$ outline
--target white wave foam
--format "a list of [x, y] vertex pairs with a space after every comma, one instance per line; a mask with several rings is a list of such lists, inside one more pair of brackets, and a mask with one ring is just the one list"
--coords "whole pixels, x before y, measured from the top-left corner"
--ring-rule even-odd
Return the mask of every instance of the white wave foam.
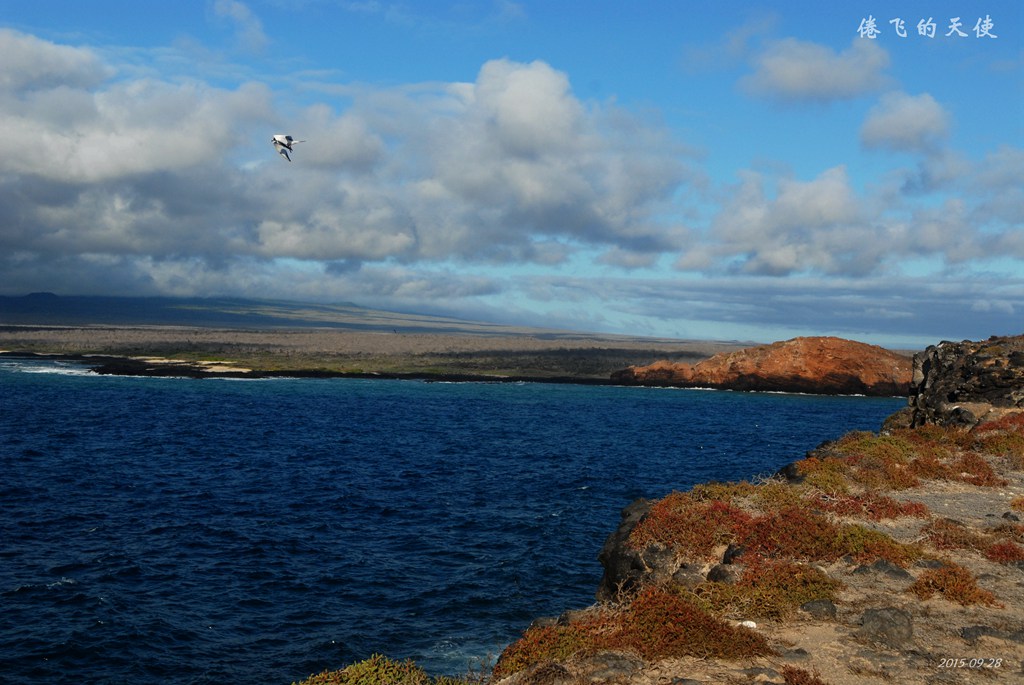
[[53, 361], [29, 362], [19, 361], [0, 362], [0, 369], [13, 373], [52, 374], [56, 375], [77, 376], [94, 375], [90, 368], [75, 364]]
[[46, 585], [47, 588], [50, 589], [67, 585], [74, 585], [78, 582], [72, 578], [62, 577], [57, 581], [55, 581]]

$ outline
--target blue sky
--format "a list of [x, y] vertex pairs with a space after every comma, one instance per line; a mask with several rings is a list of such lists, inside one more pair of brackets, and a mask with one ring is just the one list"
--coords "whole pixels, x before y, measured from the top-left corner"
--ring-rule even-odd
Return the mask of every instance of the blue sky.
[[[0, 116], [9, 146], [0, 163], [0, 295], [48, 290], [62, 294], [245, 296], [328, 302], [558, 328], [683, 338], [771, 341], [802, 335], [832, 335], [904, 347], [1024, 331], [1024, 4], [1014, 0], [883, 3], [768, 3], [259, 0], [0, 2]], [[288, 163], [268, 143], [276, 132], [302, 139]], [[859, 33], [871, 17], [878, 31], [873, 39]], [[965, 36], [947, 35], [956, 16]], [[918, 35], [931, 18], [935, 37]]]

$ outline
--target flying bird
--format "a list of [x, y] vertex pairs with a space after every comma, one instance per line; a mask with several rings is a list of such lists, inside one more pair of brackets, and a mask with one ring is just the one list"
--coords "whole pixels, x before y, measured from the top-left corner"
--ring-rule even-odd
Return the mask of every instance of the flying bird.
[[294, 140], [291, 135], [279, 134], [275, 134], [271, 141], [278, 153], [290, 162], [291, 161], [289, 153], [293, 151], [292, 145], [297, 143], [306, 142], [303, 140]]

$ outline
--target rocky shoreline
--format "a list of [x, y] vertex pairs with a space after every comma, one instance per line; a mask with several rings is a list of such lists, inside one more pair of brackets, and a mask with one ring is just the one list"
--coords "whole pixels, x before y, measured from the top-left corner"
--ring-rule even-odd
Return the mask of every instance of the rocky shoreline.
[[321, 379], [338, 378], [396, 380], [418, 380], [430, 382], [478, 382], [501, 383], [527, 382], [536, 383], [564, 383], [588, 385], [609, 385], [612, 381], [599, 378], [560, 376], [500, 376], [485, 374], [468, 374], [437, 372], [391, 372], [383, 371], [351, 372], [320, 369], [264, 370], [239, 367], [232, 362], [194, 362], [173, 359], [121, 357], [101, 355], [62, 355], [19, 352], [0, 352], [0, 357], [51, 360], [78, 363], [88, 367], [99, 375], [204, 379], [223, 378], [256, 380], [278, 378], [317, 378]]
[[937, 345], [914, 357], [914, 382], [907, 408], [893, 416], [879, 433], [858, 432], [821, 445], [771, 478], [755, 483], [707, 483], [656, 501], [637, 500], [623, 510], [621, 525], [610, 535], [599, 557], [606, 570], [594, 605], [537, 620], [501, 654], [492, 672], [467, 678], [432, 678], [411, 664], [378, 656], [342, 669], [312, 676], [301, 685], [357, 683], [548, 685], [690, 685], [718, 683], [771, 683], [782, 685], [938, 684], [1024, 682], [1024, 354], [1024, 336]]
[[494, 680], [505, 685], [525, 683], [621, 683], [633, 685], [759, 682], [804, 685], [871, 683], [971, 683], [1024, 681], [1024, 405], [1024, 336], [936, 345], [914, 357], [914, 383], [907, 407], [876, 434], [855, 433], [822, 445], [762, 483], [709, 483], [655, 502], [640, 500], [623, 509], [620, 527], [610, 535], [599, 556], [605, 571], [594, 606], [538, 621], [498, 659]]
[[664, 359], [692, 363], [743, 346], [738, 343], [652, 339], [639, 337], [530, 332], [497, 335], [462, 333], [411, 333], [325, 329], [234, 329], [181, 326], [0, 326], [0, 350], [15, 354], [38, 354], [86, 363], [108, 373], [135, 375], [176, 375], [194, 378], [225, 377], [250, 378], [291, 376], [300, 377], [400, 378], [405, 379], [608, 383], [612, 372], [630, 365]]
[[51, 327], [0, 326], [0, 344], [14, 350], [0, 355], [37, 355], [85, 364], [102, 375], [204, 378], [361, 378], [418, 380], [445, 382], [528, 382], [722, 389], [726, 390], [886, 396], [904, 396], [910, 384], [911, 364], [909, 356], [871, 345], [829, 337], [801, 338], [760, 346], [744, 346], [738, 343], [681, 341], [605, 336], [524, 334], [513, 336], [399, 334], [296, 330], [256, 331], [178, 327]]

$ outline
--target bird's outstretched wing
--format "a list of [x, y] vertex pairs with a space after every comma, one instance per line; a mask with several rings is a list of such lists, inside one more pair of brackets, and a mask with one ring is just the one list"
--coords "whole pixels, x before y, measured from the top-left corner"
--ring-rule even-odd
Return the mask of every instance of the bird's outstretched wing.
[[277, 151], [290, 162], [290, 157], [288, 153], [293, 151], [292, 144], [297, 143], [306, 142], [303, 140], [295, 141], [292, 136], [284, 134], [275, 134], [272, 138], [272, 143]]

